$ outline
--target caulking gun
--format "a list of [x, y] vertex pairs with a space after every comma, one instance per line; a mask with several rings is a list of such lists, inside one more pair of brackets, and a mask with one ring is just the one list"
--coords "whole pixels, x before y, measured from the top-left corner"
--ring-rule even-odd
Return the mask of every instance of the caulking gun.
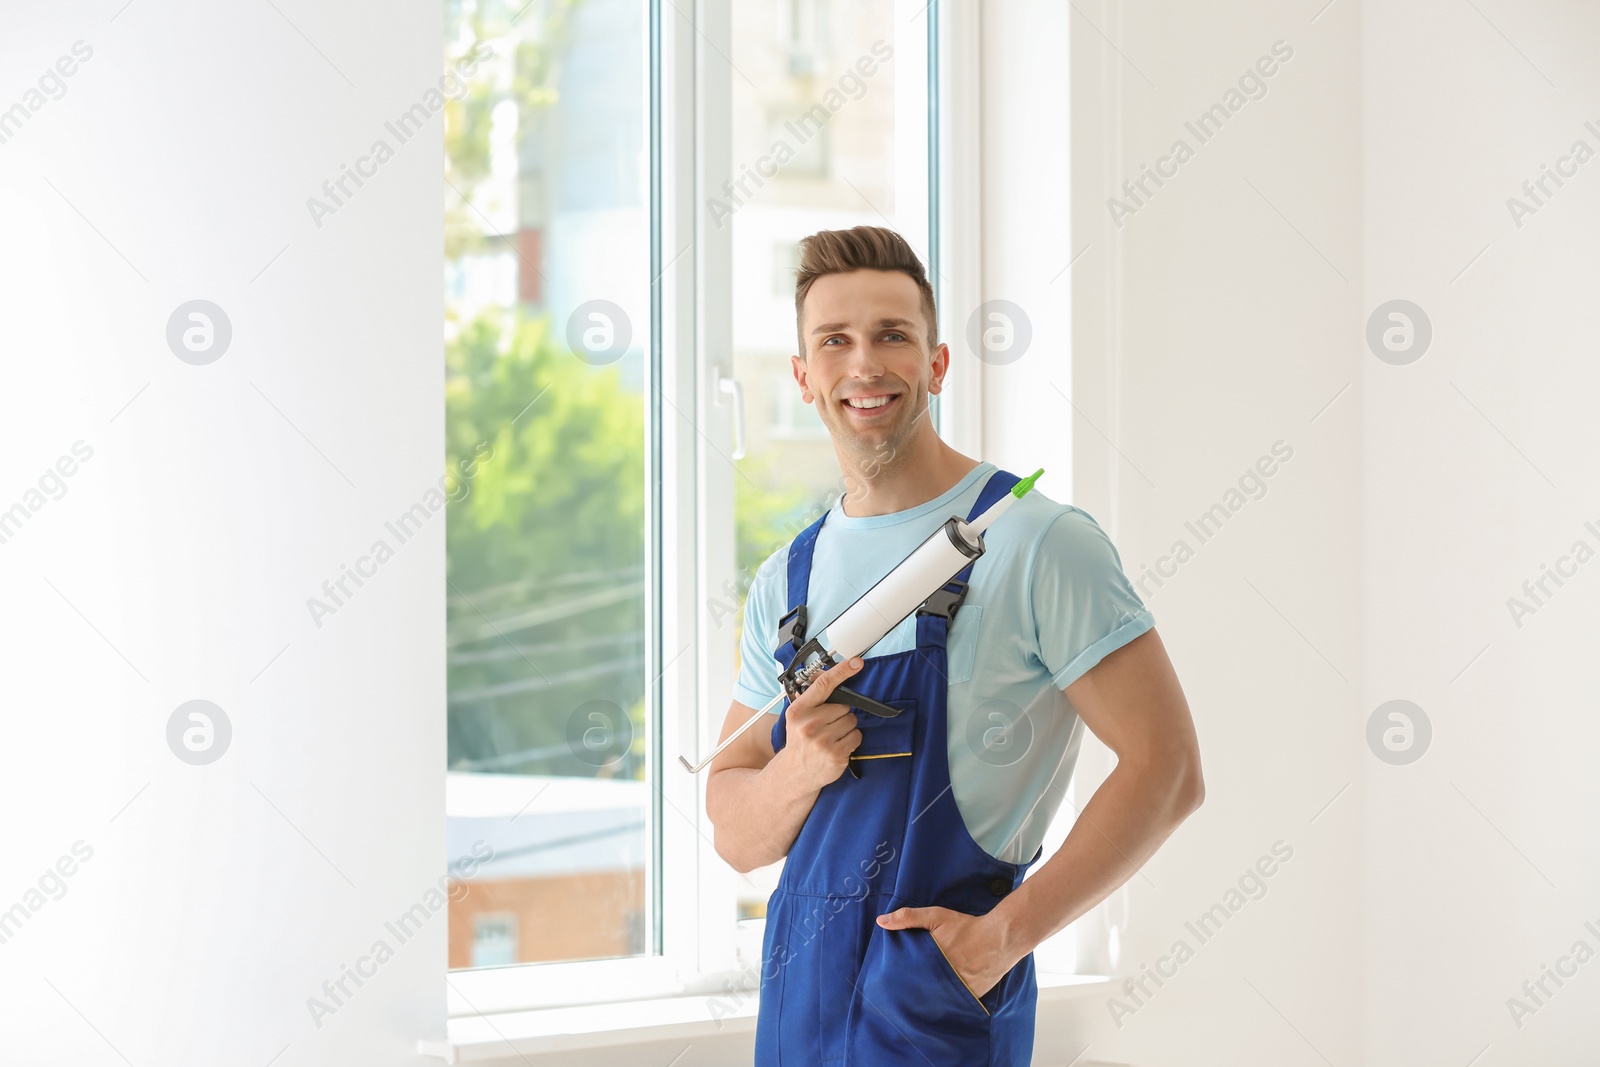
[[[798, 647], [787, 668], [780, 673], [782, 692], [723, 741], [700, 764], [693, 764], [680, 754], [679, 763], [691, 773], [698, 773], [729, 745], [786, 698], [795, 699], [829, 668], [867, 651], [916, 609], [941, 597], [959, 597], [945, 588], [964, 568], [984, 554], [983, 532], [1030, 489], [1043, 473], [1042, 468], [1023, 480], [971, 522], [953, 515], [906, 558], [821, 631]], [[897, 710], [839, 684], [832, 690], [830, 703], [846, 704], [885, 718], [899, 714]], [[786, 622], [794, 615], [804, 633], [804, 605], [784, 617]]]

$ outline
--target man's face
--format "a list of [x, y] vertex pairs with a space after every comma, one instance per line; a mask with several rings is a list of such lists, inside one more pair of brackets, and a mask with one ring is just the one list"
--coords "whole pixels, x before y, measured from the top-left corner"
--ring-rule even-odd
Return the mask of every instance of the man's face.
[[896, 452], [905, 446], [926, 417], [931, 395], [939, 392], [948, 364], [948, 348], [941, 343], [931, 351], [917, 285], [901, 271], [862, 270], [818, 277], [806, 294], [800, 330], [806, 346], [805, 358], [793, 357], [793, 370], [805, 401], [815, 403], [838, 448], [860, 459], [889, 463]]

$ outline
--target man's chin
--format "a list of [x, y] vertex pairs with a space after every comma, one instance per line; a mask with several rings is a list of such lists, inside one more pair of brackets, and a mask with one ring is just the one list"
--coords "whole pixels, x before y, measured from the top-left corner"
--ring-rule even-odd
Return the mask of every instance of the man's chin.
[[888, 465], [899, 450], [904, 439], [905, 427], [899, 423], [891, 425], [864, 428], [849, 425], [830, 428], [835, 442], [857, 467], [873, 473]]

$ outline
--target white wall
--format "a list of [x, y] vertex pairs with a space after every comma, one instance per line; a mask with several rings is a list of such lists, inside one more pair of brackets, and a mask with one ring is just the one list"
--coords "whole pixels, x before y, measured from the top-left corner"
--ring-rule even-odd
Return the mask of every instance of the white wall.
[[[1010, 138], [986, 194], [985, 221], [1054, 212], [1044, 180], [1066, 186], [1060, 146], [1071, 135], [1071, 227], [1014, 225], [996, 237], [984, 271], [1024, 272], [1041, 294], [1071, 287], [1072, 355], [1046, 345], [1009, 367], [985, 369], [985, 402], [996, 433], [985, 444], [1003, 455], [1060, 447], [1071, 424], [1072, 500], [1103, 523], [1135, 581], [1182, 537], [1195, 552], [1164, 585], [1143, 587], [1197, 718], [1208, 781], [1208, 801], [1127, 887], [1086, 921], [1083, 954], [1136, 977], [1185, 942], [1193, 954], [1136, 998], [1121, 992], [1118, 1014], [1104, 995], [1040, 1018], [1036, 1063], [1094, 1060], [1150, 1065], [1319, 1062], [1361, 1060], [1361, 941], [1361, 736], [1349, 730], [1362, 705], [1359, 388], [1322, 407], [1357, 376], [1360, 355], [1344, 334], [1360, 312], [1359, 24], [1353, 4], [1316, 20], [1263, 3], [1216, 6], [1081, 4], [1062, 28], [1037, 5], [1006, 3], [990, 21], [1031, 50], [997, 69], [984, 106], [1030, 124], [1032, 138]], [[1185, 128], [1281, 38], [1294, 53], [1206, 144]], [[1205, 544], [1186, 529], [1281, 440], [1293, 453]], [[1110, 219], [1105, 200], [1184, 137], [1196, 151], [1120, 228]], [[1204, 942], [1188, 928], [1281, 841], [1293, 854]], [[1110, 758], [1090, 741], [1077, 778], [1080, 800], [1102, 779]], [[1068, 37], [1073, 65], [1071, 108], [1053, 107]], [[1036, 315], [1054, 322], [1066, 300], [1039, 298]], [[1118, 922], [1119, 943], [1094, 945], [1093, 930]], [[1043, 280], [1082, 254], [1053, 287]]]
[[[1350, 329], [1361, 306], [1359, 22], [1355, 4], [1338, 5], [1319, 18], [1264, 2], [1217, 5], [1085, 5], [1074, 19], [1074, 251], [1090, 247], [1074, 268], [1075, 499], [1110, 531], [1135, 582], [1183, 539], [1194, 552], [1170, 578], [1142, 586], [1197, 719], [1208, 790], [1206, 803], [1128, 885], [1117, 972], [1137, 976], [1161, 963], [1169, 976], [1118, 1010], [1102, 997], [1046, 1024], [1040, 1052], [1069, 1058], [1089, 1043], [1091, 1059], [1163, 1064], [1361, 1062], [1361, 1026], [1361, 733], [1361, 529], [1360, 386], [1323, 409], [1358, 373], [1360, 358]], [[1204, 144], [1187, 127], [1281, 39], [1293, 57], [1266, 63], [1265, 95], [1247, 102]], [[1293, 456], [1274, 465], [1259, 499], [1248, 499], [1204, 542], [1187, 528], [1280, 443]], [[1183, 138], [1195, 153], [1118, 228], [1105, 202]], [[1204, 941], [1187, 927], [1216, 904], [1243, 904]], [[1227, 895], [1264, 856], [1269, 871], [1253, 899]], [[1182, 940], [1193, 956], [1162, 963]], [[1270, 858], [1278, 841], [1293, 857], [1277, 865]]]
[[[1126, 890], [1129, 920], [1118, 969], [1135, 975], [1185, 939], [1195, 955], [1119, 1028], [1103, 999], [1041, 1021], [1038, 1063], [1088, 1059], [1155, 1064], [1585, 1063], [1593, 1055], [1600, 984], [1586, 964], [1518, 1027], [1506, 1001], [1581, 940], [1599, 951], [1600, 852], [1594, 842], [1593, 638], [1599, 597], [1586, 564], [1519, 628], [1505, 602], [1581, 539], [1600, 550], [1593, 438], [1596, 191], [1588, 164], [1518, 229], [1505, 201], [1581, 138], [1600, 150], [1592, 54], [1600, 19], [1588, 5], [1367, 4], [1079, 5], [1072, 19], [1073, 253], [1089, 249], [1074, 268], [1074, 500], [1103, 521], [1136, 580], [1213, 503], [1280, 438], [1295, 454], [1164, 586], [1144, 588], [1199, 722], [1209, 799]], [[1120, 229], [1109, 221], [1105, 199], [1187, 132], [1184, 127], [1281, 38], [1295, 56]], [[1395, 298], [1416, 301], [1433, 321], [1433, 346], [1411, 366], [1380, 362], [1363, 336], [1372, 309]], [[1369, 715], [1396, 697], [1419, 703], [1435, 729], [1428, 753], [1410, 766], [1380, 762], [1365, 741]], [[1204, 945], [1186, 927], [1280, 838], [1295, 855]], [[1032, 413], [1055, 364], [1041, 352], [1024, 373], [985, 371], [986, 406]], [[1014, 61], [995, 87], [1019, 112], [1054, 86], [1054, 72]], [[989, 447], [1016, 454], [1053, 443], [1055, 417], [1006, 420]], [[1036, 168], [1016, 149], [1001, 182], [986, 189], [986, 213], [1035, 190]], [[1031, 262], [1050, 230], [1001, 236], [992, 254]], [[1080, 767], [1080, 790], [1097, 782], [1093, 744]], [[992, 21], [1032, 20], [1020, 1]]]
[[1433, 1060], [1465, 1063], [1488, 1046], [1480, 1064], [1593, 1062], [1600, 1031], [1600, 963], [1587, 962], [1518, 1027], [1506, 1002], [1582, 940], [1600, 952], [1600, 881], [1600, 846], [1593, 828], [1600, 792], [1592, 764], [1600, 747], [1595, 646], [1600, 627], [1600, 567], [1589, 561], [1518, 627], [1506, 603], [1581, 540], [1600, 550], [1600, 473], [1596, 463], [1595, 404], [1600, 388], [1595, 342], [1600, 284], [1600, 164], [1591, 160], [1518, 229], [1505, 202], [1582, 139], [1599, 152], [1600, 78], [1594, 63], [1600, 11], [1577, 0], [1467, 6], [1417, 1], [1364, 6], [1364, 312], [1389, 299], [1410, 298], [1431, 317], [1435, 340], [1421, 360], [1404, 367], [1364, 358], [1364, 658], [1369, 666], [1366, 708], [1398, 696], [1422, 705], [1435, 726], [1433, 749], [1412, 767], [1390, 767], [1368, 758], [1365, 820], [1368, 1064], [1381, 1067]]
[[[436, 516], [318, 629], [304, 601], [366, 550], [439, 476], [442, 444], [439, 122], [404, 146], [319, 230], [304, 202], [385, 134], [383, 122], [416, 101], [440, 74], [438, 4], [219, 6], [187, 0], [8, 8], [0, 41], [0, 107], [10, 107], [79, 39], [93, 54], [0, 150], [0, 426], [0, 508], [10, 507], [80, 438], [93, 454], [0, 550], [5, 736], [0, 748], [0, 806], [6, 810], [0, 908], [10, 908], [80, 839], [93, 853], [0, 949], [0, 1059], [22, 1062], [304, 1065], [413, 1063], [416, 1036], [442, 1033], [445, 913], [438, 911], [363, 987], [318, 1028], [305, 1002], [385, 936], [384, 924], [424, 897], [443, 867], [443, 517]], [[220, 304], [233, 324], [232, 346], [211, 365], [184, 364], [166, 347], [166, 321], [178, 304], [199, 297]], [[208, 766], [183, 764], [166, 746], [168, 716], [194, 697], [220, 704], [233, 725], [229, 750]]]

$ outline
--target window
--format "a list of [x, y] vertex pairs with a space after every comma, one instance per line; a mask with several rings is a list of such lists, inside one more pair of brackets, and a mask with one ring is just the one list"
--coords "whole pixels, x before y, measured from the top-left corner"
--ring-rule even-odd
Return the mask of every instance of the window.
[[646, 653], [648, 631], [645, 416], [651, 324], [647, 6], [642, 0], [447, 1], [446, 63], [481, 56], [447, 117], [446, 212], [447, 471], [452, 487], [447, 533], [448, 861], [487, 854], [450, 908], [452, 969], [636, 956], [653, 949], [644, 935], [652, 911]]
[[496, 966], [519, 962], [516, 915], [507, 914], [486, 914], [475, 917], [471, 960], [474, 967]]
[[701, 781], [676, 766], [678, 754], [697, 762], [714, 743], [737, 665], [738, 605], [756, 565], [831, 501], [841, 477], [816, 412], [799, 403], [787, 359], [796, 350], [792, 281], [800, 236], [870, 222], [894, 227], [928, 254], [928, 32], [922, 4], [890, 0], [702, 0], [703, 24], [689, 26], [690, 7], [647, 0], [446, 0], [445, 62], [482, 57], [447, 110], [445, 318], [447, 475], [447, 861], [464, 869], [450, 901], [451, 1014], [721, 987], [717, 977], [750, 967], [775, 870], [740, 877], [714, 855], [700, 809]]
[[782, 175], [791, 181], [799, 177], [826, 178], [829, 165], [829, 131], [826, 124], [818, 121], [819, 115], [810, 115], [794, 106], [779, 106], [767, 115], [765, 138], [761, 143], [767, 150], [773, 150], [780, 144], [789, 156], [781, 163]]
[[821, 47], [824, 29], [819, 22], [826, 12], [827, 0], [778, 0], [773, 5], [777, 18], [775, 25], [774, 40], [786, 50], [788, 61], [787, 69], [791, 77], [799, 78], [813, 75], [823, 58]]

